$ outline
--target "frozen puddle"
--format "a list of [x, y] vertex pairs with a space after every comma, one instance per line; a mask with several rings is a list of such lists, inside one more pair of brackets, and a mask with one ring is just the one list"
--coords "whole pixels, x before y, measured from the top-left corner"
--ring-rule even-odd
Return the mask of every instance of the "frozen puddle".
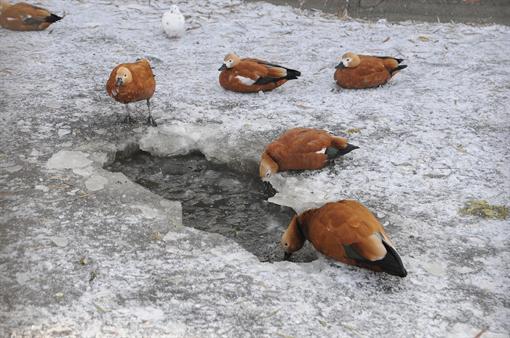
[[[106, 169], [116, 172], [122, 172], [133, 181], [170, 200], [178, 200], [182, 202], [184, 225], [205, 231], [217, 233], [234, 240], [254, 254], [262, 261], [278, 261], [283, 259], [283, 252], [279, 246], [280, 237], [294, 213], [293, 209], [266, 202], [274, 193], [257, 176], [234, 171], [226, 166], [207, 161], [204, 155], [196, 152], [188, 155], [169, 157], [155, 157], [146, 152], [139, 151], [128, 157], [116, 161]], [[316, 254], [309, 246], [292, 256], [292, 261], [307, 262], [316, 259]]]

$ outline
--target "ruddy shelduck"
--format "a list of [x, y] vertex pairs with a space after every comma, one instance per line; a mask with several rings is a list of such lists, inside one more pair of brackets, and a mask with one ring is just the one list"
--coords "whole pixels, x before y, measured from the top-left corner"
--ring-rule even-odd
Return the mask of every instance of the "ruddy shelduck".
[[401, 70], [408, 66], [399, 64], [403, 61], [403, 59], [365, 55], [358, 55], [351, 52], [347, 52], [342, 57], [340, 63], [336, 66], [336, 70], [334, 74], [334, 78], [336, 82], [340, 87], [350, 89], [361, 89], [377, 87], [385, 84]]
[[281, 245], [285, 252], [285, 259], [289, 258], [292, 253], [302, 248], [306, 240], [310, 241], [316, 250], [328, 257], [346, 264], [357, 266], [375, 271], [382, 272], [401, 277], [405, 277], [407, 272], [403, 265], [402, 261], [394, 246], [386, 234], [384, 228], [371, 212], [362, 204], [353, 200], [343, 200], [336, 202], [328, 203], [319, 208], [311, 209], [293, 217], [287, 229], [282, 236]]
[[282, 85], [289, 80], [296, 79], [302, 74], [299, 71], [287, 68], [261, 60], [252, 58], [246, 58], [242, 59], [234, 53], [230, 53], [225, 56], [223, 65], [219, 69], [220, 73], [219, 78], [220, 85], [225, 89], [232, 91], [246, 93], [253, 93], [263, 91], [270, 91]]
[[358, 147], [348, 143], [346, 138], [335, 136], [324, 130], [309, 128], [293, 128], [284, 133], [266, 147], [261, 157], [259, 168], [259, 174], [261, 178], [266, 179], [276, 172], [290, 170], [321, 169], [331, 160], [337, 157], [348, 153]]
[[48, 10], [25, 3], [10, 4], [8, 1], [0, 0], [0, 26], [4, 28], [16, 31], [38, 31], [46, 29], [53, 23], [62, 19], [60, 16], [50, 13]]
[[[107, 93], [117, 101], [126, 104], [126, 111], [128, 103], [146, 100], [149, 112], [147, 123], [156, 127], [156, 123], [151, 115], [150, 100], [154, 93], [156, 84], [154, 75], [148, 59], [140, 59], [133, 63], [124, 63], [117, 66], [113, 69], [107, 82], [106, 87]], [[128, 110], [126, 120], [130, 122], [131, 118]]]

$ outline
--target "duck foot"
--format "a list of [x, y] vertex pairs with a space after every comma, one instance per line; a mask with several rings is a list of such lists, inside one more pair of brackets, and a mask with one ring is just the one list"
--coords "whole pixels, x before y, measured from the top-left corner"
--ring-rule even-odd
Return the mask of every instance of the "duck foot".
[[150, 116], [147, 119], [147, 120], [146, 124], [151, 126], [156, 127], [157, 125], [157, 124], [153, 118], [154, 117]]
[[129, 115], [126, 115], [124, 119], [123, 118], [122, 123], [131, 124], [135, 124], [136, 122], [137, 121], [133, 118], [128, 114]]

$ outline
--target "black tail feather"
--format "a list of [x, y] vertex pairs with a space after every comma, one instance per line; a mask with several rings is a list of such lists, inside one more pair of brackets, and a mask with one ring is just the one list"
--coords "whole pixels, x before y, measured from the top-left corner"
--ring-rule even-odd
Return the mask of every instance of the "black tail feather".
[[[273, 77], [261, 77], [253, 84], [262, 85], [270, 83], [275, 83], [282, 80], [289, 80], [298, 79], [298, 75], [299, 77], [302, 73], [296, 70], [290, 69], [285, 68], [287, 72], [287, 76], [277, 78]], [[284, 67], [279, 67], [282, 68]]]
[[296, 70], [290, 69], [285, 69], [287, 70], [287, 74], [285, 78], [285, 79], [289, 80], [296, 79], [300, 76], [301, 76], [301, 72]]
[[334, 147], [328, 147], [326, 150], [326, 154], [330, 160], [346, 154], [356, 149], [359, 149], [359, 147], [351, 144], [347, 144], [347, 147], [343, 149], [339, 149]]
[[400, 257], [394, 248], [388, 244], [383, 240], [383, 243], [387, 251], [386, 256], [381, 260], [375, 261], [370, 263], [370, 265], [378, 266], [385, 272], [389, 274], [401, 277], [407, 277], [407, 272], [404, 266]]
[[277, 64], [272, 63], [257, 59], [249, 59], [256, 62], [262, 64], [272, 67], [277, 68], [282, 68], [286, 70], [287, 71], [287, 75], [285, 77], [277, 79], [279, 80], [282, 79], [286, 79], [288, 80], [293, 79], [297, 79], [297, 77], [301, 76], [301, 72], [296, 70], [287, 68], [279, 65]]
[[51, 15], [46, 17], [45, 20], [46, 22], [53, 23], [58, 21], [62, 19], [64, 17], [57, 16], [59, 15], [52, 14]]

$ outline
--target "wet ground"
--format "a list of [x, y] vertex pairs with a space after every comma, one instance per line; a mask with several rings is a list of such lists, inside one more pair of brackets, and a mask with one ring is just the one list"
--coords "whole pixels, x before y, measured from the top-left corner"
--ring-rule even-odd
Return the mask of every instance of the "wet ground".
[[[183, 225], [202, 230], [220, 234], [232, 239], [254, 254], [262, 261], [279, 261], [283, 259], [283, 252], [279, 245], [280, 237], [295, 212], [290, 208], [277, 205], [266, 201], [276, 193], [269, 184], [261, 181], [258, 177], [229, 169], [226, 165], [216, 164], [207, 160], [204, 155], [198, 152], [182, 156], [164, 157], [153, 156], [146, 152], [139, 151], [130, 157], [120, 159], [106, 169], [123, 173], [132, 180], [168, 200], [177, 200], [182, 202], [183, 216]], [[317, 256], [312, 247], [308, 244], [303, 249], [293, 255], [291, 260], [297, 262], [309, 262], [315, 260]]]

